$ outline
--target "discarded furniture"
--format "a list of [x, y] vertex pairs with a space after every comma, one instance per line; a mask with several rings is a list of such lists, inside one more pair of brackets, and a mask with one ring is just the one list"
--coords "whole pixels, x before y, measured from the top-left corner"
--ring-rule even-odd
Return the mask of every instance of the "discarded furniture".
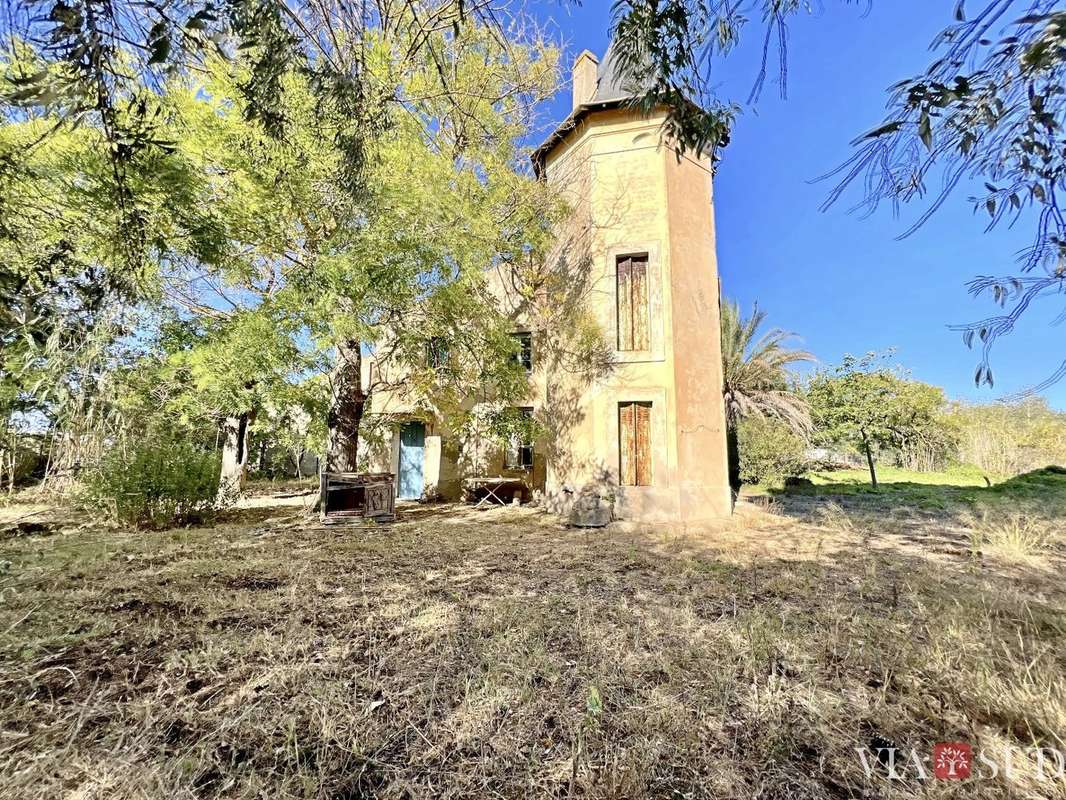
[[464, 480], [464, 489], [468, 500], [475, 503], [474, 508], [482, 508], [495, 503], [505, 505], [511, 503], [516, 496], [520, 502], [529, 492], [530, 488], [526, 478], [522, 477], [500, 477], [482, 477], [468, 478]]
[[330, 524], [369, 519], [379, 522], [393, 521], [395, 517], [395, 476], [391, 473], [322, 472], [320, 479], [321, 517], [324, 523]]

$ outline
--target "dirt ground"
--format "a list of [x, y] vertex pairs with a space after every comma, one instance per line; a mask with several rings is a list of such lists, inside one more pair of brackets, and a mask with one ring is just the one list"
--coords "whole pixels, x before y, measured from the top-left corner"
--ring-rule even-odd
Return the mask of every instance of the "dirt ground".
[[[15, 504], [0, 510], [0, 798], [569, 798], [819, 798], [1064, 797], [1066, 783], [1047, 762], [1040, 774], [1033, 747], [1066, 749], [1066, 594], [1059, 500], [1054, 503], [955, 504], [931, 511], [888, 499], [800, 493], [741, 503], [734, 518], [713, 529], [575, 530], [530, 508], [405, 507], [397, 524], [368, 529], [324, 528], [304, 512], [309, 497], [254, 497], [215, 526], [143, 534], [88, 522], [79, 511]], [[965, 742], [997, 762], [1012, 753], [1012, 774], [978, 769], [964, 782], [933, 779], [932, 746], [939, 741]], [[878, 758], [889, 743], [924, 760], [925, 778], [908, 761], [892, 781]]]

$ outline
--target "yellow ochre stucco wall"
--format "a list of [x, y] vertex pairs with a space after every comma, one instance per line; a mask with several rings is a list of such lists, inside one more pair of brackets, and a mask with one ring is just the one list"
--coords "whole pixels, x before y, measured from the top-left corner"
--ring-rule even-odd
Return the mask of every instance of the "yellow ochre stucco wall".
[[[649, 338], [647, 351], [614, 353], [615, 364], [608, 374], [590, 384], [579, 384], [560, 372], [543, 376], [544, 417], [552, 423], [545, 491], [550, 505], [565, 506], [567, 499], [590, 489], [615, 498], [616, 517], [641, 521], [700, 521], [728, 515], [731, 510], [726, 453], [719, 328], [719, 299], [709, 160], [679, 159], [661, 139], [662, 114], [645, 117], [634, 111], [616, 109], [590, 112], [545, 158], [544, 178], [564, 193], [573, 212], [568, 231], [560, 236], [560, 247], [586, 250], [580, 257], [570, 254], [572, 263], [586, 262], [591, 273], [587, 303], [605, 334], [614, 344], [616, 328], [616, 258], [629, 254], [648, 254]], [[651, 401], [652, 478], [650, 487], [619, 486], [618, 403], [630, 401]]]

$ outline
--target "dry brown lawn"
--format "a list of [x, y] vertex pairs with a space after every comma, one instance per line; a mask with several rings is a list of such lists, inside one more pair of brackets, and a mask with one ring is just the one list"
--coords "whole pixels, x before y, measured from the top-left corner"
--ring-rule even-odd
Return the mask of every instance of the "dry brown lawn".
[[[215, 527], [142, 534], [85, 523], [79, 512], [11, 506], [0, 513], [0, 700], [0, 796], [14, 798], [569, 798], [818, 798], [1063, 797], [1066, 780], [1036, 781], [1023, 749], [1038, 745], [1066, 750], [1066, 586], [1062, 581], [1064, 545], [1057, 516], [1022, 510], [1044, 538], [1021, 554], [988, 547], [998, 511], [932, 512], [841, 497], [781, 497], [767, 510], [743, 503], [736, 518], [716, 530], [577, 531], [531, 509], [412, 508], [394, 525], [371, 529], [322, 529], [305, 515], [298, 498], [258, 498]], [[913, 769], [891, 782], [877, 763], [868, 777], [856, 748], [868, 754], [885, 739], [927, 757], [935, 741], [967, 741], [983, 753], [1015, 752], [1016, 774], [954, 782], [919, 779]]]

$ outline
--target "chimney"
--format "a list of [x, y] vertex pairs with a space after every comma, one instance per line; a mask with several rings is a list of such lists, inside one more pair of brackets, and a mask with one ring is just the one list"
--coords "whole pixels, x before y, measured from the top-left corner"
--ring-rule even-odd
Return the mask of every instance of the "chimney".
[[598, 79], [598, 59], [589, 50], [585, 50], [577, 57], [572, 69], [572, 88], [573, 110], [591, 101], [596, 92]]

